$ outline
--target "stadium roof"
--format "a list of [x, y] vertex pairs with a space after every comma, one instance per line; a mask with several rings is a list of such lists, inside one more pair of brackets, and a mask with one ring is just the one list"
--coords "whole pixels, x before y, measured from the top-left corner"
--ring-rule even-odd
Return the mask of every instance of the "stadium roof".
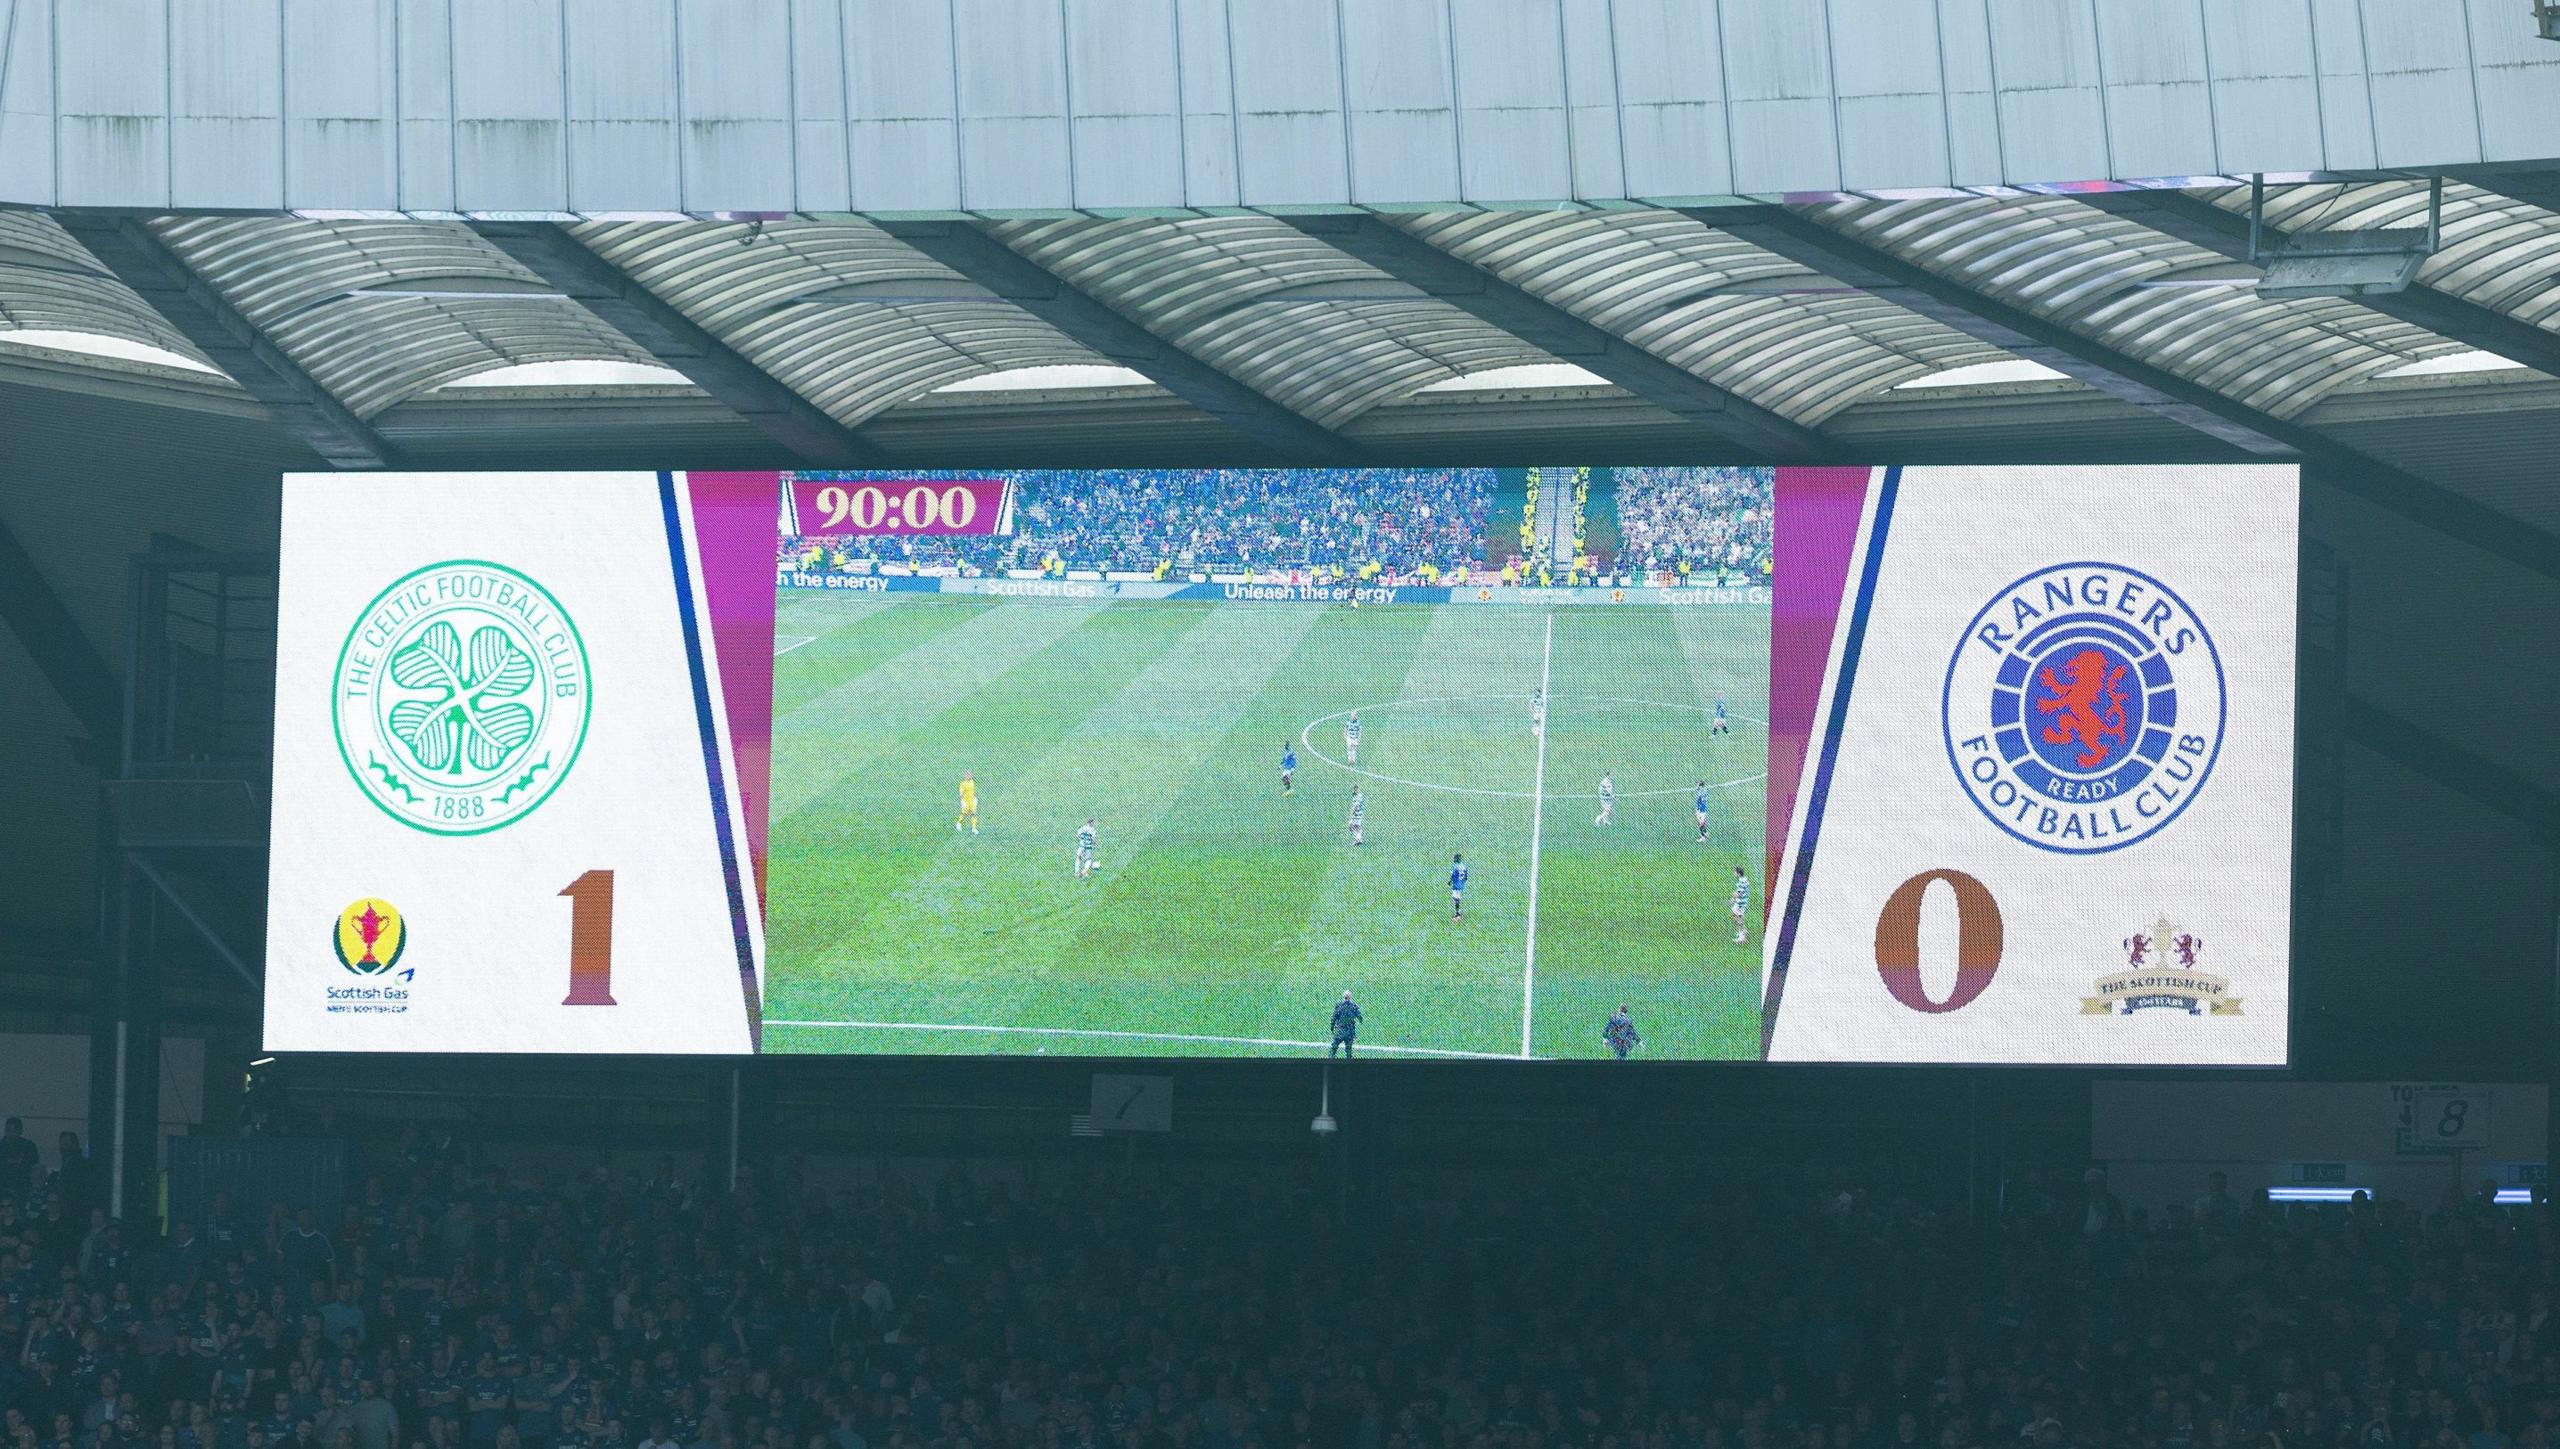
[[[960, 221], [801, 220], [536, 223], [0, 212], [0, 367], [13, 379], [219, 410], [256, 408], [326, 463], [370, 468], [511, 456], [551, 462], [771, 463], [1488, 461], [1568, 451], [1614, 461], [2259, 456], [2432, 474], [2428, 443], [2459, 435], [2471, 461], [2454, 484], [2531, 515], [2548, 509], [2531, 488], [2501, 485], [2497, 456], [2540, 459], [2560, 402], [2560, 173], [2474, 173], [2445, 187], [2442, 240], [2405, 293], [2276, 299], [2258, 291], [2244, 189], [1872, 199], [1669, 209]], [[2300, 238], [2424, 222], [2426, 181], [2390, 179], [2300, 185], [2270, 193], [2268, 231]]]

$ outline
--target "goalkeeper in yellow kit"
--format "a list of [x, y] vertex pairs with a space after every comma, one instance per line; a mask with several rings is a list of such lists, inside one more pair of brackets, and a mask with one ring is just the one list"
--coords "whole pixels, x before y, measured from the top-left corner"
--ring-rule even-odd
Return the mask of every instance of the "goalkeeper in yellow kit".
[[965, 830], [972, 835], [978, 834], [979, 822], [979, 812], [976, 787], [973, 774], [965, 771], [960, 786], [959, 816], [955, 822], [955, 831]]

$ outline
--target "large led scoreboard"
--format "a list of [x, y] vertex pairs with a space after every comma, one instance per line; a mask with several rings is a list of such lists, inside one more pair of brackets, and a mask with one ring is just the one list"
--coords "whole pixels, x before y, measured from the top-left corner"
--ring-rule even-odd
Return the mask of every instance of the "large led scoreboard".
[[[2281, 1065], [2288, 1015], [2298, 481], [2288, 467], [470, 474], [285, 479], [266, 1040], [271, 1051], [1294, 1055], [1334, 1050], [1349, 1007], [1358, 1052], [1387, 1058]], [[1539, 499], [1625, 533], [1612, 552], [1536, 555]]]

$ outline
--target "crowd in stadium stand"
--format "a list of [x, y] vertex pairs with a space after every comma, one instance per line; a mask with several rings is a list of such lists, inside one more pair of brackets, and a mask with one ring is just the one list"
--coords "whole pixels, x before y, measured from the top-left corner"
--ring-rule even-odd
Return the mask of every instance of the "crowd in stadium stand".
[[1131, 572], [1174, 569], [1271, 572], [1318, 566], [1404, 575], [1480, 562], [1493, 481], [1490, 469], [1360, 469], [1331, 471], [1230, 469], [1222, 470], [1116, 470], [1099, 473], [1028, 471], [1005, 474], [1017, 482], [1016, 531], [1011, 537], [842, 537], [785, 540], [785, 558], [817, 555], [822, 567], [839, 567], [837, 560], [962, 568], [981, 573], [1062, 567]]
[[1773, 549], [1773, 474], [1767, 469], [1677, 467], [1673, 468], [1620, 468], [1615, 471], [1615, 502], [1621, 538], [1617, 559], [1619, 567], [1648, 574], [1738, 571], [1754, 575], [1764, 572]]
[[504, 1173], [435, 1135], [381, 1151], [343, 1210], [328, 1217], [211, 1205], [162, 1234], [103, 1216], [98, 1175], [72, 1139], [45, 1153], [0, 1146], [0, 1444], [9, 1449], [1760, 1449], [1883, 1449], [1887, 1446], [2541, 1446], [2560, 1417], [2548, 1209], [2463, 1201], [2275, 1209], [2212, 1188], [2158, 1215], [2126, 1208], [2099, 1177], [2013, 1181], [1987, 1226], [1853, 1191], [1670, 1187], [1637, 1162], [1569, 1164], [1528, 1189], [1360, 1208], [1283, 1171], [1249, 1186], [1149, 1181], [1099, 1165], [1052, 1169], [1036, 1191], [950, 1173], [875, 1186], [710, 1193], [666, 1162], [647, 1172]]

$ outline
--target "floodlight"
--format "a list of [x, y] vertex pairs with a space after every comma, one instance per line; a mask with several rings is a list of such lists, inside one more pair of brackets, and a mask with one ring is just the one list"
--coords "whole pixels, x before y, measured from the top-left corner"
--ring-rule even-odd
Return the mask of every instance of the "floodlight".
[[2361, 297], [2407, 291], [2440, 242], [2443, 184], [2441, 176], [2430, 179], [2426, 226], [2307, 230], [2287, 235], [2277, 231], [2274, 245], [2267, 245], [2264, 177], [2252, 178], [2250, 261], [2264, 269], [2256, 291], [2265, 298]]
[[2427, 255], [2417, 250], [2368, 253], [2287, 252], [2271, 257], [2256, 289], [2259, 296], [2274, 299], [2325, 297], [2356, 297], [2404, 292], [2413, 282]]

